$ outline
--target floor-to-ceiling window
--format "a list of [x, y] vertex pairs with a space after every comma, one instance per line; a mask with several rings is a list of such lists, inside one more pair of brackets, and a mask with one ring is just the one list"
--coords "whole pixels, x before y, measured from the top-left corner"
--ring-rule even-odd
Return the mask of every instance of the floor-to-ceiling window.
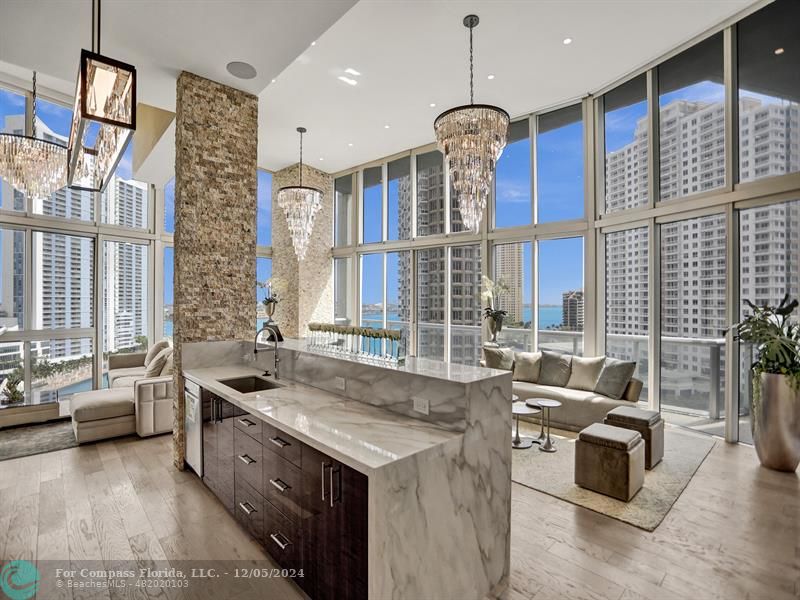
[[528, 118], [510, 124], [507, 144], [497, 164], [495, 183], [495, 227], [500, 228], [528, 225], [532, 223], [531, 180], [531, 149]]
[[[360, 183], [358, 204], [364, 211], [348, 210], [348, 219], [360, 222], [362, 243], [334, 248], [334, 259], [360, 261], [369, 255], [409, 251], [408, 273], [411, 351], [420, 356], [460, 362], [476, 362], [474, 340], [485, 341], [486, 331], [464, 305], [475, 298], [464, 283], [465, 270], [474, 268], [506, 289], [495, 304], [508, 313], [497, 343], [513, 348], [608, 356], [637, 363], [634, 375], [645, 383], [640, 401], [663, 411], [667, 420], [732, 439], [747, 439], [749, 392], [745, 353], [725, 331], [740, 316], [739, 299], [749, 294], [775, 302], [780, 289], [793, 293], [795, 240], [791, 206], [800, 193], [800, 137], [797, 39], [800, 33], [797, 2], [776, 0], [732, 25], [720, 27], [642, 70], [579, 101], [514, 119], [510, 127], [507, 145], [499, 161], [483, 229], [478, 233], [463, 230], [458, 202], [440, 152], [431, 145], [339, 175]], [[413, 235], [408, 240], [400, 235], [401, 181], [405, 182], [407, 164]], [[387, 281], [396, 277], [385, 258], [380, 276]], [[361, 317], [374, 305], [372, 299], [360, 297]], [[350, 297], [356, 297], [370, 271], [363, 272]], [[403, 293], [398, 286], [398, 306], [403, 306]], [[459, 254], [473, 247], [470, 260]], [[384, 312], [393, 299], [382, 297]]]
[[669, 414], [669, 420], [711, 432], [723, 433], [721, 423], [724, 418], [724, 385], [725, 351], [724, 331], [727, 327], [725, 307], [726, 289], [726, 220], [724, 215], [714, 214], [706, 216], [660, 224], [660, 310], [661, 314], [660, 367], [660, 402], [662, 411]]
[[584, 176], [584, 131], [582, 111], [581, 103], [539, 115], [536, 119], [536, 183], [537, 189], [536, 208], [536, 223], [545, 223], [581, 219], [585, 217]]
[[605, 354], [610, 357], [637, 363], [634, 376], [645, 384], [640, 399], [645, 402], [648, 397], [648, 353], [649, 251], [649, 231], [647, 227], [636, 227], [608, 233], [604, 236], [605, 272]]
[[500, 291], [494, 301], [494, 308], [506, 311], [503, 327], [499, 338], [515, 350], [530, 351], [532, 347], [532, 339], [531, 334], [533, 318], [532, 305], [532, 242], [513, 242], [493, 245], [493, 281]]
[[[768, 305], [777, 306], [787, 294], [793, 299], [800, 297], [800, 199], [791, 201], [739, 210], [739, 297], [758, 306]], [[757, 358], [757, 349], [751, 345], [741, 342], [739, 346], [740, 357], [738, 367], [740, 371], [738, 412], [740, 440], [751, 441], [750, 420], [750, 402], [752, 398], [752, 379], [749, 368]], [[738, 319], [742, 319], [753, 312], [742, 301]], [[795, 322], [800, 317], [796, 314], [791, 317]]]
[[583, 237], [545, 239], [537, 241], [538, 284], [538, 349], [578, 355], [583, 355], [583, 334], [585, 318], [584, 284], [583, 277]]
[[[114, 352], [130, 352], [145, 347], [153, 337], [153, 267], [150, 262], [154, 246], [155, 228], [152, 220], [154, 196], [151, 185], [134, 180], [131, 165], [132, 150], [130, 146], [122, 156], [103, 194], [64, 188], [44, 198], [26, 197], [4, 180], [0, 181], [0, 305], [0, 407], [11, 409], [9, 413], [0, 412], [0, 425], [9, 417], [15, 422], [52, 419], [67, 414], [65, 401], [74, 393], [102, 386], [104, 358]], [[69, 98], [39, 97], [35, 127], [37, 135], [56, 143], [66, 144], [72, 117]], [[21, 134], [31, 134], [33, 125], [24, 120], [32, 99], [30, 91], [0, 84], [0, 130]]]
[[770, 4], [738, 23], [736, 30], [738, 71], [739, 147], [738, 167], [740, 180], [746, 182], [800, 172], [800, 79], [798, 75], [797, 41], [800, 31], [800, 3], [790, 0], [781, 0]]
[[603, 122], [605, 161], [605, 198], [604, 213], [612, 213], [645, 206], [651, 201], [648, 190], [649, 128], [647, 120], [647, 84], [645, 75], [641, 75], [608, 92], [603, 96], [604, 116]]

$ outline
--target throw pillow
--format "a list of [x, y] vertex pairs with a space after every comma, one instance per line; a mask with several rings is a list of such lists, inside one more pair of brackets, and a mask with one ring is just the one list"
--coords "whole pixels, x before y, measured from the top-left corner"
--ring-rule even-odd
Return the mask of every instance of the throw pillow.
[[632, 377], [636, 367], [635, 362], [606, 358], [605, 363], [595, 386], [594, 391], [599, 394], [607, 396], [614, 399], [620, 399]]
[[504, 348], [484, 347], [483, 350], [486, 366], [488, 368], [500, 369], [510, 371], [514, 369], [514, 353], [512, 349]]
[[594, 391], [596, 384], [605, 362], [605, 357], [582, 357], [574, 356], [571, 365], [571, 375], [566, 387], [577, 390]]
[[166, 361], [160, 373], [160, 376], [165, 376], [172, 375], [174, 366], [173, 357], [174, 356], [173, 352], [170, 352]]
[[538, 384], [561, 387], [566, 387], [570, 377], [572, 356], [568, 354], [562, 354], [546, 351], [542, 351], [541, 368], [538, 380]]
[[166, 340], [161, 340], [153, 345], [148, 351], [145, 357], [144, 362], [144, 366], [148, 367], [152, 361], [161, 351], [169, 346], [169, 342]]
[[541, 352], [514, 352], [514, 367], [513, 380], [537, 383], [540, 375], [542, 354]]
[[146, 368], [144, 376], [147, 378], [159, 376], [169, 357], [172, 353], [172, 349], [168, 347], [161, 350], [152, 360]]

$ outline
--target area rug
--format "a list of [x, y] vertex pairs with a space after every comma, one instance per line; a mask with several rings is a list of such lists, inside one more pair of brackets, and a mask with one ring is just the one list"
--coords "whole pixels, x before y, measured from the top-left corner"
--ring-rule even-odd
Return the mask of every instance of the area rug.
[[[653, 531], [663, 520], [715, 444], [713, 439], [668, 427], [665, 432], [665, 457], [653, 470], [645, 472], [644, 486], [632, 500], [627, 503], [581, 488], [574, 484], [575, 439], [561, 438], [556, 439], [557, 453], [550, 454], [539, 451], [536, 445], [527, 450], [513, 450], [512, 469], [512, 480], [522, 485], [630, 524], [648, 531]], [[528, 426], [524, 434], [536, 437], [539, 429]]]
[[12, 427], [0, 430], [0, 461], [70, 448], [78, 446], [70, 420], [51, 423], [45, 423], [33, 425]]

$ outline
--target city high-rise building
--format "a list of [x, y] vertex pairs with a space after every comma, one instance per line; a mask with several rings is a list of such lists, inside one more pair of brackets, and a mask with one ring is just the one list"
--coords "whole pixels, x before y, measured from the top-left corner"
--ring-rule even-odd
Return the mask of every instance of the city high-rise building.
[[[681, 394], [699, 396], [711, 391], [696, 389], [697, 381], [707, 380], [712, 370], [725, 371], [725, 356], [714, 355], [708, 344], [690, 343], [691, 339], [720, 339], [727, 325], [725, 318], [726, 259], [725, 252], [727, 229], [724, 214], [700, 217], [659, 225], [661, 245], [659, 249], [661, 324], [661, 369], [671, 371], [670, 378], [662, 378], [662, 401], [680, 403]], [[660, 109], [660, 199], [668, 200], [719, 188], [724, 184], [724, 108], [722, 102], [673, 101]], [[609, 355], [640, 362], [640, 369], [646, 366], [648, 251], [648, 234], [643, 227], [606, 235], [606, 350]], [[799, 208], [791, 204], [740, 212], [741, 297], [760, 303], [778, 301], [783, 293], [798, 294]], [[800, 123], [800, 108], [794, 103], [767, 103], [747, 96], [740, 101], [740, 179], [744, 181], [800, 170], [800, 155], [789, 142]], [[606, 156], [606, 210], [617, 211], [640, 206], [646, 198], [647, 182], [646, 155], [646, 119], [638, 121], [632, 142]]]
[[524, 306], [524, 279], [523, 244], [519, 243], [498, 245], [494, 247], [494, 270], [496, 282], [504, 284], [509, 290], [495, 299], [495, 308], [507, 312], [506, 320], [508, 325], [524, 323], [524, 316], [523, 312]]
[[562, 329], [573, 331], [582, 331], [584, 327], [584, 295], [583, 290], [570, 290], [562, 294]]

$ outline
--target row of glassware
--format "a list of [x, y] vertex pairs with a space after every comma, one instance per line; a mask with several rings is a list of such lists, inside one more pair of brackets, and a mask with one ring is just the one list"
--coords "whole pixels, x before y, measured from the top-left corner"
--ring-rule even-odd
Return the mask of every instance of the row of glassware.
[[320, 352], [352, 358], [362, 359], [397, 365], [404, 364], [406, 356], [406, 339], [401, 330], [381, 329], [331, 324], [327, 323], [308, 323], [309, 335], [307, 339], [307, 348]]

